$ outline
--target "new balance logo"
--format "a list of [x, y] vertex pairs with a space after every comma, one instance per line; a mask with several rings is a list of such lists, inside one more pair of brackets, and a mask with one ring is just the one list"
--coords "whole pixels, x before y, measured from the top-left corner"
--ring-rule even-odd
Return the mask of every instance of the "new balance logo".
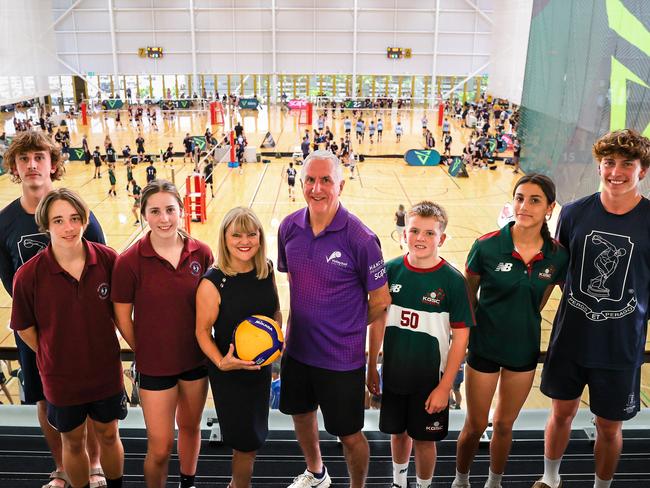
[[399, 293], [402, 287], [402, 285], [400, 284], [391, 284], [390, 286], [389, 293]]
[[495, 271], [502, 272], [507, 272], [511, 271], [512, 267], [512, 263], [504, 263], [500, 262], [495, 269]]

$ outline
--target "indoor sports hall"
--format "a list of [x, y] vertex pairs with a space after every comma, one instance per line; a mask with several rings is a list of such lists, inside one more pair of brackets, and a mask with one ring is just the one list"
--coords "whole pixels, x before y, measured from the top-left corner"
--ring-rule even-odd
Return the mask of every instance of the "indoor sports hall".
[[[333, 151], [343, 163], [342, 205], [377, 235], [385, 262], [403, 254], [408, 247], [395, 221], [398, 210], [428, 199], [442, 205], [450, 218], [440, 256], [463, 273], [474, 241], [514, 220], [513, 189], [523, 174], [542, 173], [555, 181], [557, 202], [548, 224], [553, 236], [562, 206], [602, 189], [598, 166], [591, 152], [593, 143], [607, 132], [629, 127], [650, 138], [650, 7], [645, 0], [408, 0], [28, 0], [0, 3], [0, 160], [16, 137], [29, 130], [43, 132], [63, 150], [64, 176], [53, 185], [78, 191], [102, 227], [107, 245], [121, 254], [151, 230], [134, 209], [134, 191], [126, 172], [143, 189], [153, 166], [156, 178], [174, 182], [183, 200], [183, 229], [217, 253], [220, 223], [232, 207], [250, 207], [262, 221], [270, 260], [278, 260], [278, 229], [286, 216], [306, 206], [300, 179], [305, 156], [316, 149]], [[54, 466], [33, 405], [25, 405], [15, 337], [9, 326], [13, 298], [2, 288], [0, 296], [0, 488], [25, 488], [45, 485]], [[544, 471], [544, 430], [553, 402], [540, 391], [541, 373], [562, 291], [556, 287], [541, 314], [541, 353], [529, 395], [514, 426], [512, 446], [502, 487], [530, 488]], [[623, 448], [612, 487], [650, 487], [650, 344], [646, 326], [638, 415], [623, 423]], [[290, 417], [271, 405], [269, 438], [258, 452], [252, 487], [286, 488], [305, 465]], [[125, 455], [124, 482], [125, 487], [146, 487], [142, 466], [147, 450], [147, 436], [132, 365], [134, 354], [120, 335], [121, 357], [130, 412], [119, 425]], [[584, 390], [561, 467], [563, 488], [594, 487], [594, 446], [596, 431], [589, 394]], [[201, 444], [195, 487], [230, 487], [231, 450], [223, 444], [210, 390], [201, 423]], [[364, 431], [371, 449], [366, 487], [392, 486], [390, 436], [379, 431], [378, 399], [367, 392]], [[449, 413], [449, 435], [439, 443], [432, 487], [450, 487], [456, 471], [456, 443], [467, 413], [465, 382]], [[320, 446], [334, 486], [350, 486], [341, 441], [326, 432], [320, 418]], [[471, 471], [471, 486], [483, 487], [488, 475], [494, 404]], [[21, 197], [22, 187], [3, 166], [0, 170], [0, 209]], [[275, 273], [285, 331], [290, 309], [290, 290], [286, 272]], [[179, 462], [174, 447], [167, 486], [179, 486]], [[287, 180], [290, 166], [298, 171], [293, 194]], [[415, 486], [415, 466], [411, 462], [408, 480]], [[42, 246], [25, 235], [22, 246]], [[648, 196], [648, 182], [640, 182], [641, 195]], [[106, 156], [108, 146], [117, 153], [113, 162]]]

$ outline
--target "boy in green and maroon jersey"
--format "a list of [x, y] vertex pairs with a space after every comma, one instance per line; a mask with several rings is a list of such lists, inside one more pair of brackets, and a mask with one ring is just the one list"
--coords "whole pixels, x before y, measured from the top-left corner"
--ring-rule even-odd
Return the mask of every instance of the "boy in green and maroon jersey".
[[384, 319], [371, 325], [368, 384], [371, 394], [378, 390], [378, 378], [376, 364], [379, 342], [385, 325], [382, 404], [380, 415], [380, 431], [391, 434], [391, 446], [393, 462], [393, 487], [406, 488], [409, 457], [413, 443], [415, 448], [417, 488], [427, 488], [431, 486], [436, 457], [435, 442], [447, 436], [449, 394], [466, 350], [470, 327], [475, 325], [465, 280], [462, 274], [438, 255], [438, 249], [445, 239], [445, 230], [448, 220], [446, 212], [437, 204], [423, 200], [408, 211], [405, 238], [408, 248], [408, 254], [389, 261], [386, 265], [390, 293], [392, 300]]

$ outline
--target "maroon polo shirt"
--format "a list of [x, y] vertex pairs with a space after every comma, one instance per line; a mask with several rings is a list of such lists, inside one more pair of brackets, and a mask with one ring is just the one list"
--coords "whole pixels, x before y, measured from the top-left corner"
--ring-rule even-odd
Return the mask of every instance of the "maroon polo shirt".
[[16, 330], [23, 330], [35, 326], [38, 333], [38, 345], [37, 360], [47, 401], [57, 406], [79, 405], [103, 399], [118, 394], [123, 390], [122, 369], [120, 359], [120, 348], [113, 320], [113, 308], [110, 299], [110, 287], [112, 270], [117, 254], [112, 248], [83, 239], [83, 243], [86, 250], [86, 261], [80, 280], [76, 280], [57, 263], [50, 244], [44, 251], [36, 255], [18, 270], [14, 282], [11, 327]]
[[195, 338], [195, 296], [200, 279], [213, 262], [212, 252], [207, 245], [190, 237], [186, 238], [177, 269], [153, 250], [149, 233], [117, 258], [113, 275], [111, 299], [117, 303], [132, 303], [134, 307], [134, 325], [136, 348], [135, 354], [138, 372], [152, 376], [172, 376], [199, 367], [204, 361], [204, 356]]

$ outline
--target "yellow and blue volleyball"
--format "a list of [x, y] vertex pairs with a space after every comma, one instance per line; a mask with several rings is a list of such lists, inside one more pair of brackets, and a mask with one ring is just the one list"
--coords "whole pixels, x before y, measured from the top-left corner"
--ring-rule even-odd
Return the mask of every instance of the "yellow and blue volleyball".
[[252, 361], [261, 366], [265, 366], [271, 363], [280, 356], [282, 349], [284, 338], [281, 328], [276, 321], [268, 317], [260, 315], [254, 315], [248, 317], [238, 324], [233, 334], [233, 341], [235, 348], [235, 355], [240, 359], [248, 361]]

